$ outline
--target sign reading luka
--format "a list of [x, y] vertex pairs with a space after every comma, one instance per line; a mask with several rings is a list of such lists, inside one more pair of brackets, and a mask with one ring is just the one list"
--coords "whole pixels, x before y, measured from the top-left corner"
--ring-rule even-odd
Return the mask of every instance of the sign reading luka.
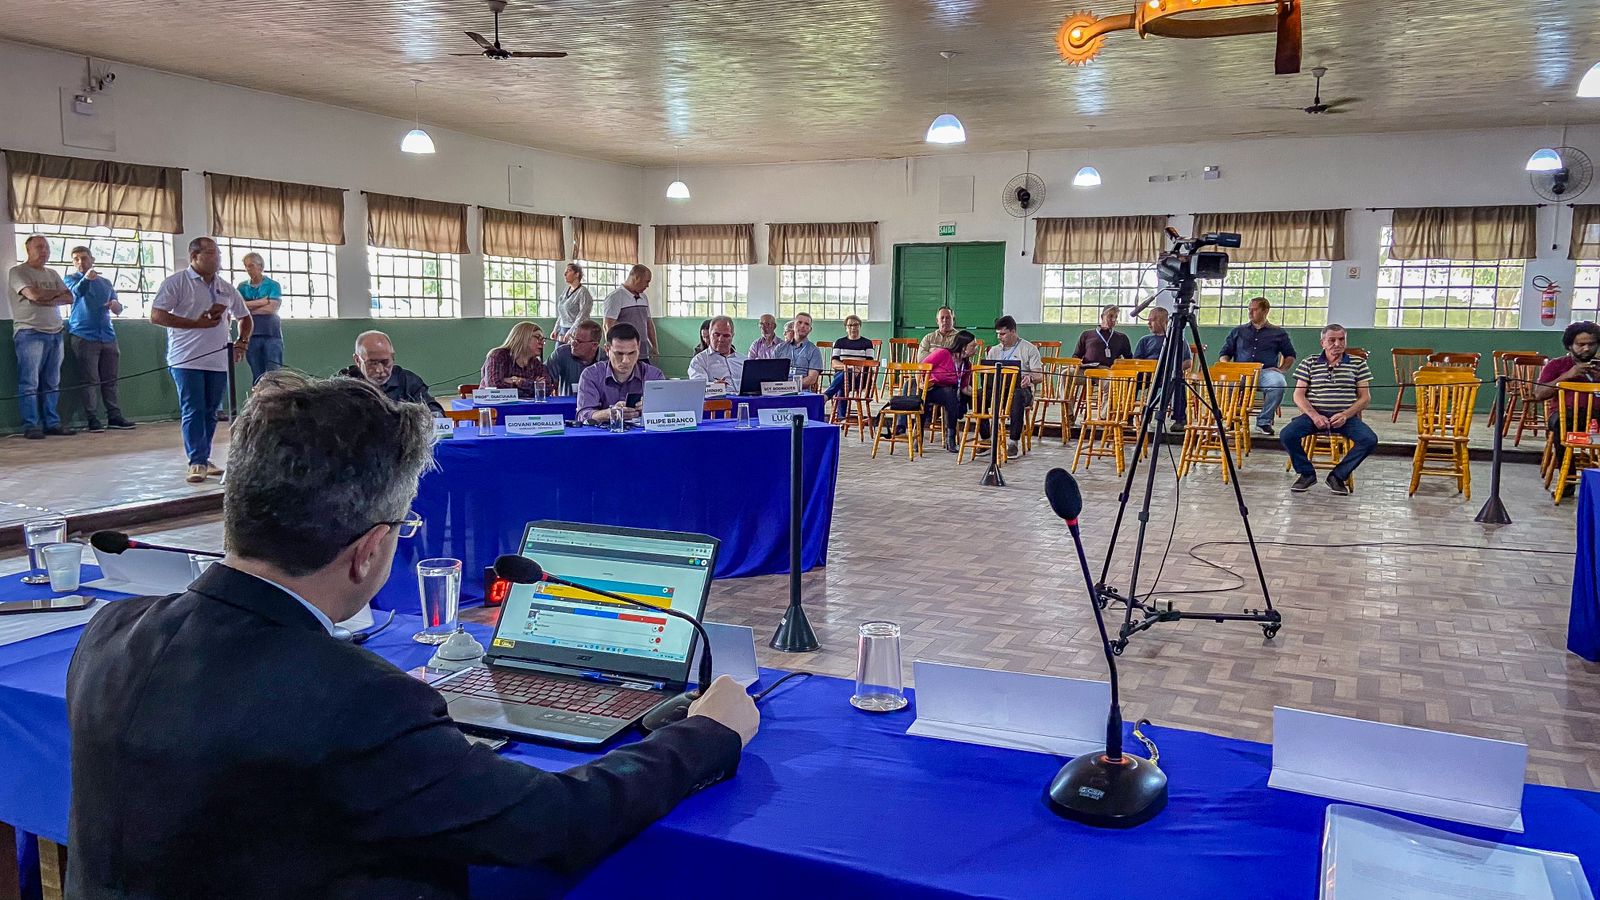
[[651, 432], [688, 430], [697, 428], [699, 423], [699, 411], [694, 410], [686, 411], [646, 411], [643, 416], [644, 431]]
[[806, 409], [802, 408], [775, 408], [757, 410], [758, 423], [762, 426], [788, 426], [795, 417], [805, 421], [807, 417]]

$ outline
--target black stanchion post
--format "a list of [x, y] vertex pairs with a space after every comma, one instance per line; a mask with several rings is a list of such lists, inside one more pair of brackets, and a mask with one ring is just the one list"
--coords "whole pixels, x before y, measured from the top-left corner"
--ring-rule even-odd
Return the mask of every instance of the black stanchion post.
[[791, 421], [790, 581], [789, 604], [769, 646], [774, 649], [786, 652], [809, 652], [818, 650], [820, 646], [806, 616], [802, 603], [802, 549], [803, 541], [802, 524], [804, 507], [803, 470], [805, 416], [796, 414]]
[[1000, 432], [1001, 416], [1001, 386], [1004, 369], [996, 365], [992, 378], [991, 389], [993, 397], [990, 425], [991, 458], [987, 469], [981, 481], [982, 486], [1005, 486], [1005, 480], [1001, 473], [998, 459], [1001, 436]]
[[229, 343], [225, 351], [227, 362], [228, 404], [229, 412], [228, 418], [230, 422], [236, 419], [238, 414], [238, 407], [236, 386], [237, 384], [235, 370], [236, 366], [234, 349], [237, 345], [237, 341]]
[[1490, 496], [1475, 518], [1476, 522], [1489, 525], [1508, 525], [1512, 521], [1501, 499], [1500, 487], [1501, 483], [1502, 449], [1503, 437], [1505, 429], [1507, 376], [1501, 375], [1496, 378], [1496, 393], [1494, 411], [1495, 430], [1493, 435]]

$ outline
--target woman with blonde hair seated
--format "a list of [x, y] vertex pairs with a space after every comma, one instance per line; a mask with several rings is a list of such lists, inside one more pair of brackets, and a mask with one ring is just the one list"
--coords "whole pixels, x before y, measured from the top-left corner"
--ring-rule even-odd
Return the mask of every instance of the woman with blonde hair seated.
[[555, 394], [555, 385], [542, 360], [544, 337], [541, 328], [533, 322], [523, 321], [512, 327], [504, 343], [487, 354], [480, 373], [480, 385], [486, 388], [517, 388], [519, 397], [534, 397], [536, 383], [545, 383], [547, 394]]

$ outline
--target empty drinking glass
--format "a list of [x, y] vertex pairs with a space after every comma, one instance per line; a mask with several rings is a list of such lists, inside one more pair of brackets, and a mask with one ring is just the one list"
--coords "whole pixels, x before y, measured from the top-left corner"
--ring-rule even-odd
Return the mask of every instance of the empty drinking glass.
[[83, 549], [82, 544], [61, 542], [42, 545], [38, 551], [47, 572], [47, 577], [51, 590], [58, 593], [70, 593], [78, 590], [80, 582], [80, 571]]
[[863, 623], [859, 628], [858, 661], [855, 692], [850, 701], [853, 706], [866, 711], [885, 712], [898, 710], [906, 706], [907, 701], [904, 695], [900, 656], [900, 628], [897, 623], [878, 621]]
[[495, 417], [494, 410], [487, 408], [478, 409], [478, 436], [483, 437], [492, 436]]
[[546, 382], [542, 380], [534, 381], [533, 390], [533, 400], [537, 403], [545, 403], [548, 397], [548, 390]]
[[57, 516], [27, 521], [23, 526], [25, 543], [30, 555], [30, 574], [22, 578], [23, 582], [29, 584], [46, 584], [50, 580], [37, 550], [44, 545], [65, 542], [67, 523], [66, 518]]
[[216, 557], [200, 554], [192, 553], [188, 555], [192, 577], [197, 580], [212, 565], [219, 561]]
[[417, 567], [421, 613], [424, 628], [412, 637], [416, 642], [428, 644], [441, 644], [455, 631], [462, 574], [461, 560], [450, 558], [433, 558], [420, 561]]
[[748, 429], [752, 427], [751, 417], [749, 404], [739, 404], [737, 418], [735, 427], [741, 429]]

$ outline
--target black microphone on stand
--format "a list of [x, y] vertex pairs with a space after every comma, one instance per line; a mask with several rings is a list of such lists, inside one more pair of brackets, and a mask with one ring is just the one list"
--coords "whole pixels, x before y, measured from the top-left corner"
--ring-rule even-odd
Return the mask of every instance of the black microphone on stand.
[[609, 600], [677, 618], [690, 624], [703, 642], [703, 651], [699, 662], [698, 689], [685, 692], [658, 706], [645, 716], [640, 724], [643, 730], [650, 732], [687, 717], [689, 705], [709, 687], [713, 679], [712, 651], [709, 635], [697, 618], [677, 610], [663, 608], [618, 594], [563, 579], [543, 570], [537, 561], [519, 555], [508, 554], [497, 557], [493, 567], [496, 575], [514, 584], [534, 584], [546, 582], [582, 591]]
[[1066, 764], [1051, 781], [1044, 798], [1051, 810], [1064, 818], [1097, 827], [1128, 828], [1147, 822], [1164, 808], [1168, 797], [1166, 777], [1153, 760], [1123, 753], [1122, 728], [1117, 667], [1079, 531], [1077, 519], [1083, 505], [1081, 491], [1072, 475], [1057, 467], [1047, 473], [1044, 490], [1054, 512], [1065, 521], [1073, 539], [1095, 617], [1109, 669], [1111, 698], [1104, 754], [1083, 753]]
[[185, 548], [152, 544], [134, 540], [127, 533], [115, 531], [97, 531], [90, 536], [90, 544], [99, 553], [117, 555], [129, 550], [142, 549], [191, 554], [219, 559], [225, 557], [222, 553]]

